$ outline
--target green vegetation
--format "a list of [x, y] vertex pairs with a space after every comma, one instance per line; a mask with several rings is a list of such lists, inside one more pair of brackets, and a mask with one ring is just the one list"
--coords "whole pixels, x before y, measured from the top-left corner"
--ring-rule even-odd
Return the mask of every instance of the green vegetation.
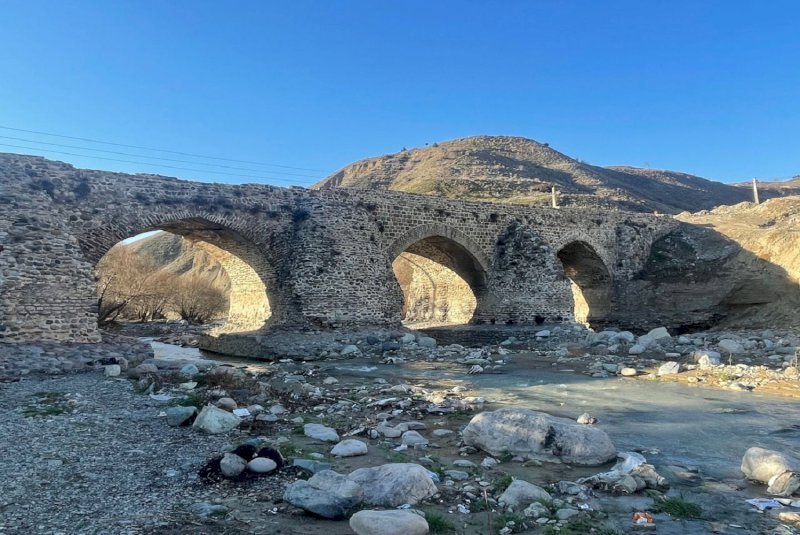
[[61, 415], [68, 412], [66, 395], [61, 392], [45, 392], [43, 391], [33, 394], [37, 398], [25, 407], [22, 412], [25, 417], [44, 417]]
[[702, 514], [702, 508], [696, 504], [688, 501], [682, 497], [673, 497], [667, 498], [663, 497], [655, 500], [651, 510], [656, 513], [666, 513], [676, 518], [689, 519], [700, 518]]
[[543, 532], [546, 535], [592, 535], [621, 535], [621, 532], [605, 525], [595, 525], [596, 521], [590, 519], [582, 518], [557, 528], [554, 526], [546, 526]]
[[507, 474], [505, 474], [493, 482], [493, 490], [498, 494], [503, 492], [510, 486], [513, 481], [513, 477]]
[[430, 511], [426, 511], [424, 516], [429, 526], [430, 533], [449, 533], [455, 531], [455, 527], [440, 513]]
[[526, 523], [526, 518], [520, 515], [505, 513], [497, 516], [495, 520], [495, 527], [497, 531], [507, 528], [511, 529], [511, 533], [520, 533], [528, 529], [529, 526]]

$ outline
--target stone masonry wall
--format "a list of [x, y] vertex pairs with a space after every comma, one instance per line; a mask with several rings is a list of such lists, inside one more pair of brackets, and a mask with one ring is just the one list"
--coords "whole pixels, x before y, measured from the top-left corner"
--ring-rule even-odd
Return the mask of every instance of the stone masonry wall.
[[[630, 281], [646, 261], [651, 243], [676, 225], [670, 217], [590, 209], [550, 209], [463, 202], [392, 192], [339, 189], [322, 191], [254, 185], [229, 185], [198, 183], [151, 175], [136, 175], [84, 170], [36, 157], [0, 153], [0, 340], [10, 342], [41, 339], [86, 342], [97, 341], [93, 265], [117, 242], [147, 230], [162, 229], [212, 244], [236, 256], [253, 269], [265, 287], [272, 316], [265, 325], [327, 327], [399, 324], [404, 296], [392, 271], [392, 260], [420, 240], [434, 236], [457, 258], [456, 270], [469, 274], [477, 300], [474, 321], [489, 323], [531, 323], [538, 319], [568, 319], [572, 317], [572, 291], [556, 253], [574, 241], [585, 242], [607, 266], [614, 290]], [[250, 323], [245, 329], [263, 330]]]

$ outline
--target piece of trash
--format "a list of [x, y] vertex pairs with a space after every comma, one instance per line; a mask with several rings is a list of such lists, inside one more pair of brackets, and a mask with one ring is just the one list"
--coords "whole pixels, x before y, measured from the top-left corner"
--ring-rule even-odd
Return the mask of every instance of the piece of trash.
[[150, 394], [149, 397], [154, 400], [159, 401], [165, 402], [170, 400], [173, 399], [171, 395], [165, 394]]
[[592, 509], [590, 505], [586, 503], [583, 503], [578, 505], [579, 509], [583, 511], [592, 511]]
[[406, 503], [396, 507], [396, 509], [406, 510], [411, 508], [411, 504]]
[[401, 444], [401, 445], [395, 448], [393, 448], [393, 451], [398, 452], [404, 451], [408, 449], [408, 445], [404, 444]]
[[650, 514], [646, 512], [635, 512], [632, 517], [633, 523], [638, 525], [653, 524], [654, 520]]
[[469, 514], [470, 512], [470, 510], [468, 508], [461, 504], [458, 504], [457, 507], [457, 511], [462, 514]]
[[236, 416], [241, 417], [247, 417], [251, 415], [250, 411], [246, 408], [235, 408], [237, 409], [233, 409], [232, 413]]
[[780, 502], [774, 499], [758, 498], [747, 500], [747, 503], [753, 505], [760, 511], [772, 509], [778, 509], [783, 507]]

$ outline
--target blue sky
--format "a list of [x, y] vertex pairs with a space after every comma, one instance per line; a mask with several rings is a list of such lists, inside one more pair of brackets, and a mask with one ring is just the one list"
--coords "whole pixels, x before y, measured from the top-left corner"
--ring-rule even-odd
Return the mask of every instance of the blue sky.
[[[161, 161], [162, 167], [145, 165], [154, 156], [208, 163], [212, 161], [0, 129], [0, 144], [32, 147], [36, 150], [0, 146], [0, 151], [37, 153], [84, 167], [165, 174], [209, 180], [305, 185], [356, 160], [444, 140], [479, 134], [524, 136], [544, 142], [569, 155], [599, 165], [622, 164], [672, 169], [726, 181], [784, 178], [800, 174], [800, 3], [795, 1], [506, 1], [359, 1], [213, 2], [181, 0], [159, 1], [3, 0], [0, 9], [0, 126], [302, 168], [294, 169], [227, 162], [248, 171]], [[127, 163], [44, 151], [90, 154], [88, 150], [40, 145], [31, 140], [148, 155], [139, 158], [95, 152], [95, 156], [141, 162]], [[174, 170], [162, 165], [203, 169], [199, 171]]]

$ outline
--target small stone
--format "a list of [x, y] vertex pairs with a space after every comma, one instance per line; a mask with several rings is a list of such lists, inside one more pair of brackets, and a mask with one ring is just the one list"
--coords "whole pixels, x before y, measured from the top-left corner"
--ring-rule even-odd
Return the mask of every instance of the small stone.
[[250, 471], [256, 473], [268, 473], [275, 470], [277, 468], [277, 464], [273, 460], [266, 457], [256, 457], [248, 462], [246, 467]]
[[449, 436], [454, 434], [454, 431], [447, 429], [436, 429], [432, 431], [432, 435], [437, 438], [441, 438]]
[[598, 422], [598, 419], [592, 416], [588, 413], [582, 413], [576, 420], [577, 424], [588, 425], [592, 425]]
[[425, 336], [421, 336], [417, 342], [419, 346], [424, 348], [433, 349], [437, 347], [437, 342], [434, 338]]
[[680, 372], [680, 363], [673, 361], [668, 361], [660, 366], [657, 371], [657, 376], [677, 374]]
[[513, 481], [498, 499], [501, 502], [512, 507], [526, 506], [534, 502], [550, 502], [552, 498], [549, 493], [542, 488], [526, 481], [517, 479]]
[[324, 442], [339, 442], [339, 436], [335, 429], [320, 424], [310, 423], [304, 425], [304, 435]]
[[188, 425], [190, 421], [197, 413], [197, 408], [193, 406], [177, 406], [173, 407], [169, 407], [166, 411], [166, 421], [169, 426], [176, 427], [183, 425]]
[[227, 477], [232, 478], [239, 476], [245, 469], [248, 463], [242, 458], [237, 455], [230, 453], [226, 453], [220, 461], [220, 469], [223, 475]]
[[645, 352], [647, 348], [645, 345], [637, 343], [630, 347], [628, 351], [628, 354], [633, 355], [637, 355], [641, 354]]
[[180, 373], [188, 377], [191, 377], [198, 374], [199, 370], [196, 365], [192, 364], [186, 364], [181, 368]]
[[120, 365], [114, 364], [105, 366], [104, 373], [105, 377], [116, 377], [120, 375], [121, 369]]
[[236, 401], [229, 397], [223, 397], [219, 398], [215, 404], [218, 408], [231, 412], [238, 407]]
[[398, 510], [376, 511], [364, 510], [356, 513], [350, 518], [349, 524], [351, 529], [358, 535], [425, 535], [429, 533], [429, 526], [425, 518], [413, 512], [405, 510]]
[[345, 439], [334, 446], [331, 451], [331, 455], [339, 457], [349, 457], [365, 455], [368, 453], [368, 449], [367, 444], [359, 440], [353, 439]]
[[623, 367], [619, 372], [621, 376], [630, 377], [636, 376], [638, 373], [636, 369], [635, 368], [627, 367]]
[[455, 481], [463, 481], [469, 479], [469, 474], [466, 472], [458, 470], [445, 470], [445, 473], [447, 476]]
[[343, 356], [354, 355], [360, 353], [360, 352], [359, 348], [355, 345], [347, 345], [340, 351], [340, 355]]
[[418, 432], [413, 430], [411, 431], [407, 431], [402, 434], [401, 443], [412, 447], [429, 445], [429, 441]]

